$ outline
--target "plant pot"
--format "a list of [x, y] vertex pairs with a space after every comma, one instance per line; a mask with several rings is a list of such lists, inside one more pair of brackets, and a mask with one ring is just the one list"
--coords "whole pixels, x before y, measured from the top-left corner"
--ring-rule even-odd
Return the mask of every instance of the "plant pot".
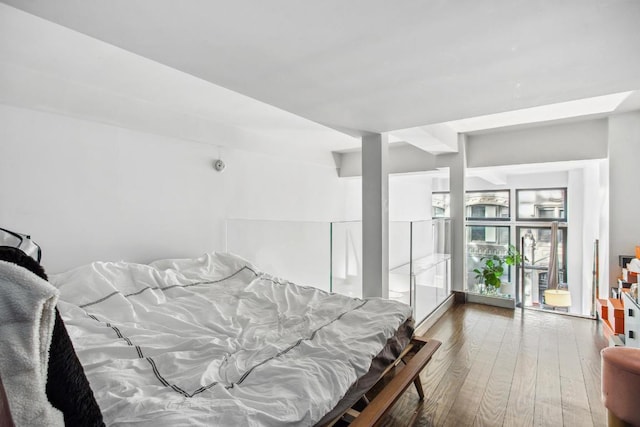
[[510, 283], [506, 282], [502, 282], [501, 284], [500, 291], [501, 294], [510, 297], [514, 295], [515, 295], [515, 284]]
[[489, 287], [486, 290], [484, 286], [481, 286], [478, 290], [478, 292], [470, 292], [466, 293], [466, 302], [475, 303], [512, 309], [516, 308], [515, 298], [512, 297], [513, 294], [506, 294], [499, 291], [493, 287]]

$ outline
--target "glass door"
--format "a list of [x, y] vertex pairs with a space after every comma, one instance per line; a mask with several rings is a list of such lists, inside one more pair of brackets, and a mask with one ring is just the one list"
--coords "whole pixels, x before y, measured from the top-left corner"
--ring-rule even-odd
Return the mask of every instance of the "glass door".
[[[549, 272], [551, 253], [551, 227], [539, 226], [518, 226], [516, 234], [519, 242], [524, 241], [524, 248], [520, 248], [525, 259], [523, 276], [520, 265], [517, 270], [517, 300], [520, 305], [524, 301], [524, 307], [553, 310], [557, 311], [558, 307], [549, 305], [545, 298], [545, 292], [548, 288]], [[557, 255], [558, 289], [568, 289], [567, 264], [567, 227], [558, 227], [558, 240]], [[520, 285], [524, 275], [524, 287]]]

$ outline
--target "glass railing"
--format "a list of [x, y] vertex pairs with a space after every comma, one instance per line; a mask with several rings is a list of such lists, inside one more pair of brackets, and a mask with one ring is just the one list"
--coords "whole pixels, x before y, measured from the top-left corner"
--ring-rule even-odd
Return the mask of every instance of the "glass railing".
[[330, 291], [357, 298], [361, 298], [363, 294], [362, 290], [363, 284], [362, 280], [363, 276], [362, 267], [362, 223], [359, 221], [352, 221], [348, 222], [331, 222], [330, 257], [329, 283]]
[[398, 224], [406, 229], [408, 224], [408, 232], [396, 232], [397, 239], [408, 235], [409, 241], [407, 246], [409, 251], [407, 256], [408, 262], [400, 264], [393, 264], [390, 259], [389, 299], [396, 299], [411, 305], [414, 311], [414, 317], [418, 322], [422, 320], [435, 310], [451, 293], [451, 264], [450, 219], [436, 219], [434, 220], [418, 221]]
[[[362, 247], [362, 221], [324, 223], [320, 222], [269, 221], [235, 219], [227, 221], [227, 250], [248, 259], [265, 271], [303, 285], [312, 286], [332, 292], [360, 298], [363, 294]], [[435, 219], [422, 221], [389, 222], [389, 298], [407, 303], [413, 307], [415, 321], [421, 321], [443, 302], [451, 294], [450, 237], [450, 219]]]

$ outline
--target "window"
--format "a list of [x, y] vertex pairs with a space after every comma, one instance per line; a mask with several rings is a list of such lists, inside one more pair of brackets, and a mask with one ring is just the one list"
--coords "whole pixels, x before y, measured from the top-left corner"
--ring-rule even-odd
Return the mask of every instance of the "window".
[[466, 227], [468, 231], [467, 242], [477, 242], [489, 244], [508, 245], [509, 241], [509, 226], [503, 226], [495, 227], [497, 226], [471, 225]]
[[[510, 226], [476, 225], [467, 225], [467, 283], [470, 288], [476, 283], [475, 274], [473, 270], [480, 267], [482, 257], [494, 255], [503, 255], [507, 253], [508, 248], [510, 241]], [[505, 280], [510, 276], [505, 275]]]
[[485, 216], [486, 210], [486, 206], [480, 205], [470, 206], [471, 210], [471, 215], [469, 216], [473, 217], [484, 218]]
[[485, 227], [472, 226], [468, 228], [470, 228], [471, 232], [470, 240], [473, 241], [485, 241], [486, 236], [486, 232]]
[[[467, 225], [467, 242], [484, 245], [484, 250], [492, 249], [496, 245], [501, 246], [501, 247], [509, 244], [509, 226], [501, 226]], [[492, 254], [494, 253], [488, 250], [487, 254]]]
[[468, 220], [508, 220], [510, 217], [510, 203], [509, 190], [502, 190], [498, 191], [471, 191], [466, 193], [465, 198], [466, 216]]
[[437, 218], [450, 217], [450, 209], [449, 211], [450, 204], [450, 192], [436, 192], [432, 194], [432, 217]]
[[[529, 307], [550, 308], [545, 305], [544, 296], [548, 281], [549, 257], [551, 250], [551, 230], [552, 222], [559, 221], [558, 248], [558, 279], [561, 287], [568, 287], [567, 276], [567, 188], [547, 188], [490, 190], [465, 192], [465, 201], [467, 269], [467, 290], [471, 292], [483, 292], [482, 287], [477, 285], [476, 274], [472, 271], [481, 266], [481, 259], [485, 257], [506, 255], [512, 243], [527, 259], [515, 266], [506, 268], [503, 278], [505, 294], [515, 296], [518, 302]], [[443, 217], [450, 217], [450, 192], [437, 192], [432, 194], [432, 214], [434, 218]], [[511, 191], [515, 192], [514, 214], [511, 211]], [[519, 286], [524, 279], [523, 288]], [[525, 243], [521, 247], [521, 238]]]
[[516, 217], [518, 221], [550, 221], [555, 220], [562, 221], [566, 221], [566, 208], [567, 204], [566, 195], [566, 188], [552, 188], [550, 189], [537, 189], [517, 190], [516, 195], [517, 213]]

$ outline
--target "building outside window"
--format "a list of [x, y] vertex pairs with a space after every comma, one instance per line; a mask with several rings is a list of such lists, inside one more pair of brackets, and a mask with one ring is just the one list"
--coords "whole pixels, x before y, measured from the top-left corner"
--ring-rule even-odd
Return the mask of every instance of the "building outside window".
[[449, 209], [450, 205], [450, 192], [433, 192], [432, 195], [432, 218], [446, 218], [450, 217], [450, 213]]
[[470, 191], [466, 193], [465, 198], [466, 214], [467, 220], [509, 220], [510, 216], [510, 190], [500, 190], [498, 191]]
[[517, 221], [550, 221], [554, 220], [561, 221], [566, 221], [566, 208], [567, 204], [566, 195], [566, 188], [553, 188], [549, 189], [520, 189], [516, 190], [517, 213], [516, 218]]

